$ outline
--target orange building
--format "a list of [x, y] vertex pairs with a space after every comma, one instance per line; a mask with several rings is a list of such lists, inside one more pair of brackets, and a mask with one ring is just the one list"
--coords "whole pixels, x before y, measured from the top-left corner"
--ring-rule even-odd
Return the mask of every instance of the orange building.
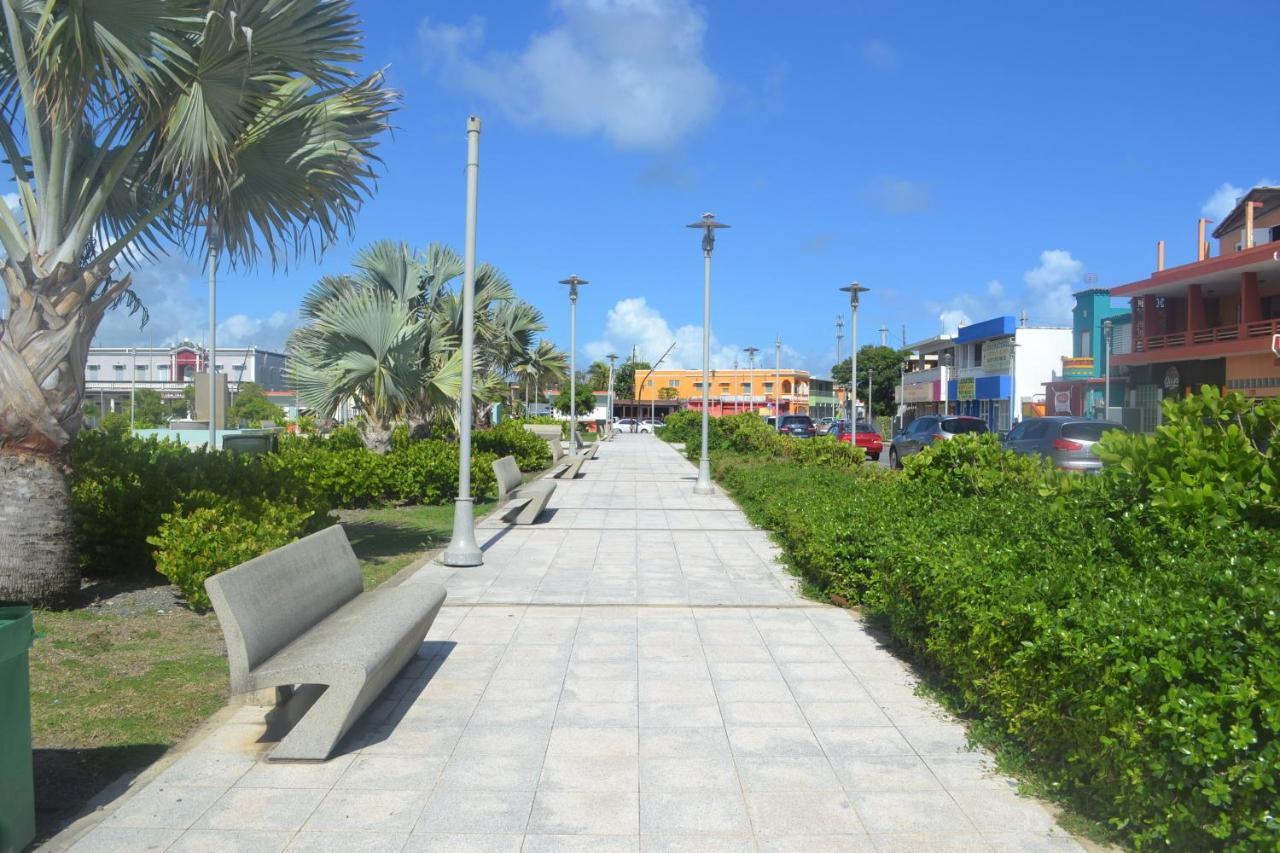
[[1257, 187], [1249, 191], [1212, 233], [1219, 243], [1219, 254], [1213, 257], [1205, 237], [1206, 220], [1200, 219], [1196, 262], [1164, 269], [1162, 241], [1158, 250], [1157, 270], [1148, 278], [1110, 289], [1113, 297], [1130, 297], [1132, 320], [1128, 333], [1113, 341], [1112, 362], [1117, 371], [1127, 374], [1128, 395], [1125, 405], [1142, 410], [1144, 427], [1158, 422], [1159, 400], [1166, 396], [1180, 396], [1206, 384], [1254, 397], [1280, 396], [1280, 360], [1272, 352], [1273, 337], [1280, 333], [1280, 187]]
[[[775, 400], [775, 381], [780, 381], [778, 400], [782, 414], [808, 414], [810, 407], [810, 377], [807, 371], [788, 369], [779, 371], [762, 367], [753, 369], [716, 369], [709, 373], [709, 412], [715, 415], [749, 411], [773, 415]], [[678, 400], [687, 408], [701, 410], [702, 394], [702, 370], [654, 370], [647, 378], [644, 372], [637, 372], [635, 397], [637, 401], [663, 400]]]

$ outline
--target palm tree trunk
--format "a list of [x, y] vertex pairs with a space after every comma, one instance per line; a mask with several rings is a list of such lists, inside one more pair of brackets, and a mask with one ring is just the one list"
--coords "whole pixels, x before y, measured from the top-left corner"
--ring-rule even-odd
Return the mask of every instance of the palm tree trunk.
[[100, 270], [59, 268], [43, 279], [26, 263], [7, 262], [1, 270], [11, 312], [0, 324], [0, 599], [46, 604], [67, 598], [79, 588], [79, 577], [66, 457], [69, 446], [82, 426], [85, 367], [88, 347], [102, 315], [112, 298], [129, 285], [126, 277], [90, 303], [88, 296], [102, 276]]

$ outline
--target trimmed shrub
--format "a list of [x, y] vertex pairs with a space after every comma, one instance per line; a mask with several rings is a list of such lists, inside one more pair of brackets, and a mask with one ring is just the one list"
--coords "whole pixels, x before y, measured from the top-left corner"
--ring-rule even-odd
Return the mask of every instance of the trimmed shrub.
[[474, 449], [489, 453], [498, 458], [509, 455], [513, 456], [522, 472], [543, 469], [549, 467], [552, 461], [551, 451], [546, 441], [525, 429], [522, 422], [506, 419], [495, 428], [473, 432], [472, 445]]
[[290, 542], [307, 532], [311, 513], [289, 504], [279, 504], [256, 498], [230, 498], [202, 490], [189, 496], [172, 512], [163, 514], [159, 528], [147, 541], [154, 547], [156, 569], [176, 586], [188, 603], [197, 610], [207, 610], [211, 605], [203, 584], [207, 578]]

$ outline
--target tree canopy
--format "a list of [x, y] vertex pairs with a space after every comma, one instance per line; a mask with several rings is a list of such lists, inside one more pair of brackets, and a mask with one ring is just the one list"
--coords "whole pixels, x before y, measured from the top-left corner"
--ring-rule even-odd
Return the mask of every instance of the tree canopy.
[[243, 382], [240, 386], [228, 412], [229, 420], [233, 423], [244, 421], [250, 425], [259, 424], [263, 421], [271, 421], [281, 425], [286, 417], [285, 411], [279, 406], [271, 402], [263, 388], [255, 382]]
[[[896, 410], [895, 394], [900, 380], [901, 369], [909, 355], [907, 351], [876, 345], [865, 345], [858, 349], [858, 379], [856, 397], [862, 401], [866, 401], [868, 376], [871, 376], [872, 386], [871, 415], [892, 415]], [[847, 386], [850, 378], [851, 359], [846, 359], [832, 367], [831, 376], [838, 386]]]

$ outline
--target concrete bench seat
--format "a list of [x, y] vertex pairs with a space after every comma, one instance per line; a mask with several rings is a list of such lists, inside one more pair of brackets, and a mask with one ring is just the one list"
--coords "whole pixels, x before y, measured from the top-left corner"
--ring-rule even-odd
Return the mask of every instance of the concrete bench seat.
[[551, 476], [557, 479], [573, 479], [579, 474], [584, 463], [594, 457], [595, 452], [594, 447], [583, 451], [571, 457], [567, 457], [557, 466], [552, 469]]
[[532, 424], [524, 424], [524, 429], [546, 440], [553, 457], [553, 463], [558, 463], [563, 457], [565, 453], [561, 440], [561, 429], [560, 425]]
[[497, 480], [499, 492], [498, 501], [501, 505], [500, 516], [504, 520], [514, 520], [514, 524], [532, 524], [546, 507], [556, 487], [555, 483], [545, 479], [541, 479], [522, 485], [522, 475], [513, 457], [507, 456], [494, 461], [492, 465]]
[[296, 723], [268, 756], [269, 760], [327, 760], [339, 741], [388, 684], [417, 653], [447, 594], [442, 586], [426, 583], [383, 586], [364, 593], [360, 566], [341, 526], [335, 525], [207, 579], [205, 584], [226, 640], [233, 695], [274, 688], [285, 702], [282, 712]]

